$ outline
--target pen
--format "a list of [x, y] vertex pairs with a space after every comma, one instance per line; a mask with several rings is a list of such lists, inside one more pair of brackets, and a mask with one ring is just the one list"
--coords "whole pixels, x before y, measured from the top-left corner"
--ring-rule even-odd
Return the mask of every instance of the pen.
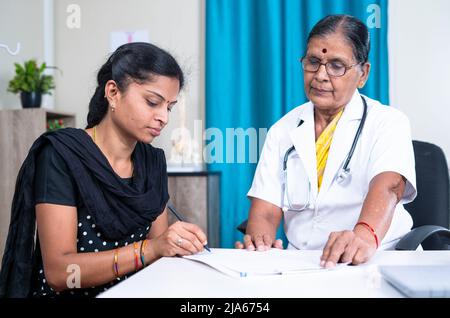
[[[184, 222], [184, 220], [179, 213], [171, 203], [168, 203], [167, 206], [168, 208], [174, 215], [178, 220]], [[204, 247], [208, 252], [212, 252], [211, 251], [208, 245], [206, 244], [205, 243]]]

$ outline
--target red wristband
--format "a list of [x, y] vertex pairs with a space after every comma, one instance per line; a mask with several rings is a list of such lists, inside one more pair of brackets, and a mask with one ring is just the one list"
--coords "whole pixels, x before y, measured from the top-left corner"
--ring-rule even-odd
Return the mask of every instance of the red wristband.
[[371, 232], [374, 237], [376, 243], [376, 247], [378, 250], [379, 244], [379, 240], [377, 235], [375, 231], [368, 223], [364, 222], [358, 222], [355, 226], [359, 225], [363, 225], [364, 226]]

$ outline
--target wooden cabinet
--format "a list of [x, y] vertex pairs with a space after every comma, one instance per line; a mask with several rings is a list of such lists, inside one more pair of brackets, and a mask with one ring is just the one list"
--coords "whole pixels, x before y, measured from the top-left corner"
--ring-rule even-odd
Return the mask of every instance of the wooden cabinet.
[[50, 121], [62, 119], [65, 127], [75, 127], [75, 115], [73, 114], [51, 111], [41, 108], [34, 108], [32, 109], [22, 109], [0, 110], [0, 256], [3, 255], [5, 241], [8, 232], [12, 200], [15, 188], [15, 184], [18, 172], [32, 144], [40, 135], [46, 131], [47, 122]]
[[[208, 245], [211, 247], [220, 247], [219, 217], [220, 199], [219, 193], [220, 181], [220, 173], [216, 172], [189, 172], [177, 173], [169, 172], [168, 183], [170, 199], [176, 208], [183, 216], [186, 221], [199, 225], [208, 237]], [[169, 224], [177, 220], [169, 211]]]

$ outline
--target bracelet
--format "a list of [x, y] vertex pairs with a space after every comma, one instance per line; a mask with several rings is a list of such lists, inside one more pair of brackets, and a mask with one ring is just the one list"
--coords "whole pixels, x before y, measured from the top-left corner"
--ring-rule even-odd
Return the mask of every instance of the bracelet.
[[118, 278], [120, 277], [119, 273], [118, 264], [118, 249], [119, 248], [115, 249], [114, 255], [113, 270], [116, 277]]
[[139, 258], [138, 247], [138, 243], [136, 242], [133, 243], [134, 247], [134, 253], [135, 267], [135, 271], [138, 271], [139, 267]]
[[141, 259], [142, 267], [145, 267], [145, 263], [144, 250], [148, 241], [146, 240], [148, 239], [144, 239], [141, 244], [140, 249], [140, 255]]
[[378, 250], [379, 244], [379, 240], [377, 235], [375, 231], [368, 223], [364, 222], [358, 222], [355, 226], [359, 225], [363, 225], [364, 226], [371, 232], [374, 237], [376, 243], [376, 247]]

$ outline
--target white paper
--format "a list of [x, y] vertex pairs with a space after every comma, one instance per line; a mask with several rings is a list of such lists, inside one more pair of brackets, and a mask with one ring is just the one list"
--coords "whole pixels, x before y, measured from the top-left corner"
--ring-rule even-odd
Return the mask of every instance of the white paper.
[[149, 35], [148, 30], [139, 30], [135, 31], [115, 31], [110, 33], [110, 46], [111, 52], [113, 52], [120, 46], [127, 43], [136, 42], [149, 42]]
[[244, 249], [211, 249], [211, 252], [206, 251], [194, 255], [184, 256], [184, 258], [204, 263], [229, 276], [234, 277], [243, 277], [267, 275], [299, 274], [327, 270], [320, 266], [320, 260], [319, 256], [312, 256], [297, 250], [283, 250], [274, 248], [268, 251], [261, 252], [257, 251], [248, 251]]

